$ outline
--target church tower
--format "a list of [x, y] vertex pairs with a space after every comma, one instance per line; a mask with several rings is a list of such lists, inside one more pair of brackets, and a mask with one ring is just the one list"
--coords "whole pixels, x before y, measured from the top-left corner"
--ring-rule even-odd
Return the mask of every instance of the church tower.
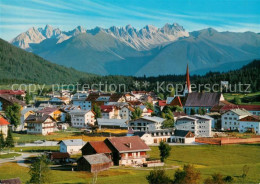
[[188, 65], [187, 63], [186, 76], [186, 82], [184, 92], [183, 96], [184, 95], [185, 96], [187, 94], [192, 92], [191, 89], [191, 87], [189, 75], [189, 70]]

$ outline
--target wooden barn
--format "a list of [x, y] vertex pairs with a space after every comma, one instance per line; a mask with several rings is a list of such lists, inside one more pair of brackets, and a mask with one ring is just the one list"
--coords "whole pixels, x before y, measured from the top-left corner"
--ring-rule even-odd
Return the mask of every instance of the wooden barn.
[[113, 165], [112, 161], [104, 154], [102, 152], [101, 154], [85, 155], [78, 159], [77, 162], [77, 169], [80, 171], [88, 171], [92, 173], [101, 171], [109, 169], [109, 167]]
[[104, 142], [105, 141], [91, 141], [87, 143], [81, 148], [82, 154], [82, 155], [86, 155], [99, 154], [103, 153], [110, 159], [112, 159], [112, 152], [107, 146]]

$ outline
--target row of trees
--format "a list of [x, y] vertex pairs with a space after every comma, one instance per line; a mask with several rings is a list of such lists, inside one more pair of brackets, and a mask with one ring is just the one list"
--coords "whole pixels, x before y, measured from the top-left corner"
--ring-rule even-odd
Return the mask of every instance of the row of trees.
[[9, 127], [6, 139], [4, 139], [4, 136], [1, 130], [0, 134], [0, 150], [1, 150], [5, 148], [10, 148], [14, 147], [14, 142], [11, 129]]

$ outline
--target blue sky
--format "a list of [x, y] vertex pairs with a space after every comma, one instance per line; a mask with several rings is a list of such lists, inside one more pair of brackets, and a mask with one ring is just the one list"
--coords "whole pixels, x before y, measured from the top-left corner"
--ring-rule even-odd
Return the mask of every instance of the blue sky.
[[65, 31], [73, 29], [79, 25], [83, 26], [86, 30], [98, 26], [106, 28], [114, 25], [120, 27], [129, 24], [139, 29], [148, 24], [161, 27], [166, 23], [171, 23], [176, 22], [183, 26], [186, 30], [191, 31], [212, 27], [220, 31], [227, 31], [242, 32], [247, 31], [260, 32], [260, 0], [65, 0], [0, 0], [0, 37], [8, 41], [31, 27], [44, 27], [46, 23]]

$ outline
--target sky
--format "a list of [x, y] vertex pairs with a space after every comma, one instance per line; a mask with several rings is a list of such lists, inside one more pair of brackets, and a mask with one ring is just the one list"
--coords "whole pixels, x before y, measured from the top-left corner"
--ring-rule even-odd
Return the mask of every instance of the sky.
[[0, 37], [8, 41], [32, 27], [43, 27], [47, 24], [57, 27], [64, 31], [71, 30], [80, 25], [87, 29], [91, 29], [97, 26], [105, 28], [113, 26], [121, 27], [129, 24], [138, 29], [143, 27], [148, 24], [160, 27], [167, 23], [177, 23], [181, 25], [188, 31], [194, 31], [211, 27], [219, 31], [224, 31], [243, 32], [247, 31], [260, 32], [260, 0], [0, 0]]

